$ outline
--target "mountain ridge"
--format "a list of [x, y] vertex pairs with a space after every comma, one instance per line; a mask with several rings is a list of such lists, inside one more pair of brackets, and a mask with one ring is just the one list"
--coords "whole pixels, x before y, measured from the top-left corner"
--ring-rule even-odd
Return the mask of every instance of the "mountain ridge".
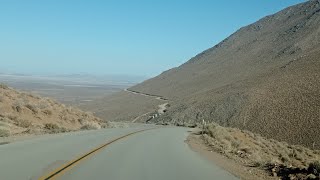
[[316, 0], [306, 2], [291, 6], [275, 14], [267, 16], [254, 23], [240, 29], [215, 46], [204, 51], [180, 66], [166, 71], [158, 76], [128, 89], [131, 90], [165, 97], [172, 101], [171, 106], [166, 114], [153, 121], [158, 122], [171, 122], [175, 123], [190, 122], [213, 121], [225, 126], [231, 126], [249, 130], [271, 138], [312, 147], [320, 148], [320, 131], [315, 128], [319, 127], [320, 107], [320, 83], [318, 82], [320, 65], [319, 59], [320, 53], [320, 1]]

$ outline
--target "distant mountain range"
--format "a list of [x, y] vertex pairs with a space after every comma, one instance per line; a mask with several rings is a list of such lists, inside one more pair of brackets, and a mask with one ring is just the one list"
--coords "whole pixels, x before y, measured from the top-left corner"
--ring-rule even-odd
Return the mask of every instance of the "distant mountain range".
[[55, 80], [73, 82], [91, 83], [106, 84], [114, 84], [112, 85], [119, 84], [132, 84], [130, 85], [136, 84], [143, 81], [144, 80], [148, 77], [129, 75], [100, 75], [84, 74], [86, 73], [80, 74], [68, 74], [46, 75], [36, 75], [32, 74], [14, 73], [1, 73], [0, 71], [0, 81], [4, 79], [13, 78], [17, 79], [18, 78], [22, 79], [37, 80], [39, 79], [44, 80], [42, 79]]

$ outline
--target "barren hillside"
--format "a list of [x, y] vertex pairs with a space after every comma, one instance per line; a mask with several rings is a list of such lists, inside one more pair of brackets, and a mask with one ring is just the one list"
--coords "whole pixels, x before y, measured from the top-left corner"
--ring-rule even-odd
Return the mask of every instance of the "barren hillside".
[[0, 137], [13, 135], [26, 134], [33, 134], [52, 133], [63, 132], [82, 129], [97, 129], [108, 126], [107, 122], [103, 121], [89, 113], [87, 113], [75, 108], [67, 107], [48, 98], [43, 98], [29, 94], [20, 92], [8, 87], [5, 85], [0, 85]]
[[198, 122], [204, 120], [217, 122], [222, 125], [237, 127], [250, 130], [261, 135], [296, 144], [300, 144], [312, 147], [320, 148], [320, 45], [320, 1], [312, 0], [285, 9], [273, 15], [268, 16], [255, 23], [242, 28], [217, 45], [199, 54], [181, 66], [167, 71], [156, 77], [131, 88], [130, 90], [167, 97], [172, 102], [167, 114], [154, 121], [189, 122]]

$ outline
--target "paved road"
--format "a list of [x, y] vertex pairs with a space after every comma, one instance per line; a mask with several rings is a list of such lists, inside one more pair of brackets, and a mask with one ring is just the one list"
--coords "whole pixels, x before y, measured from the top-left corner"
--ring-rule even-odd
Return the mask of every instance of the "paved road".
[[[124, 138], [109, 145], [97, 152], [86, 158], [59, 174], [56, 178], [66, 180], [97, 180], [101, 179], [120, 180], [191, 180], [199, 179], [203, 180], [222, 179], [236, 179], [236, 178], [200, 156], [196, 153], [192, 151], [184, 141], [188, 133], [188, 129], [184, 128], [169, 127], [149, 130], [137, 133]], [[150, 127], [136, 127], [138, 128], [114, 129], [107, 129], [96, 131], [89, 131], [41, 137], [13, 143], [4, 145], [0, 145], [0, 179], [7, 180], [12, 180], [37, 179], [43, 175], [53, 171], [67, 162], [86, 153], [102, 144], [129, 133]]]
[[169, 101], [165, 98], [164, 98], [161, 96], [154, 95], [148, 94], [147, 94], [135, 91], [132, 91], [128, 89], [124, 89], [124, 91], [128, 92], [133, 94], [140, 95], [148, 97], [153, 97], [157, 99], [157, 100], [164, 101]]

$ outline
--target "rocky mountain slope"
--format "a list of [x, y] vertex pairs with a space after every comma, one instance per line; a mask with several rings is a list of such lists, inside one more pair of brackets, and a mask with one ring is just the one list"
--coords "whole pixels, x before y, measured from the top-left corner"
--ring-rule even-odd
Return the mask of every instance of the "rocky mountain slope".
[[1, 84], [0, 87], [0, 137], [24, 134], [34, 134], [53, 133], [70, 131], [82, 129], [97, 129], [105, 127], [108, 127], [108, 123], [96, 117], [91, 113], [84, 112], [78, 109], [66, 106], [48, 98], [43, 98], [29, 94], [20, 92]]
[[188, 122], [214, 121], [224, 126], [230, 126], [249, 130], [267, 137], [320, 149], [320, 34], [320, 1], [312, 0], [285, 9], [273, 15], [268, 16], [252, 24], [242, 28], [215, 46], [199, 54], [181, 66], [165, 72], [158, 76], [133, 87], [129, 90], [162, 96], [171, 100], [170, 107], [165, 115], [153, 121]]

